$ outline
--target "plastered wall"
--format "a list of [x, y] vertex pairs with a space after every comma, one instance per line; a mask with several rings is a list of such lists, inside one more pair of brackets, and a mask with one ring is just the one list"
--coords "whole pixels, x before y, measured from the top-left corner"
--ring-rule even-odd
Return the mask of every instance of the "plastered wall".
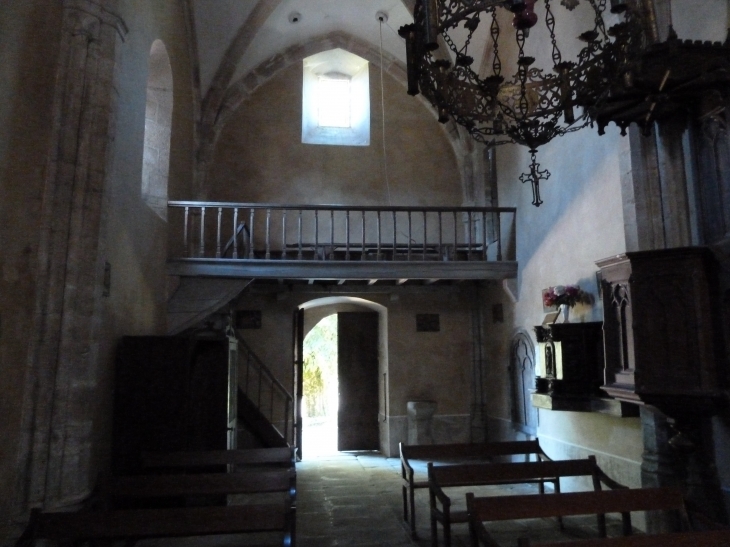
[[[543, 203], [538, 209], [531, 204], [532, 194], [530, 188], [514, 182], [530, 163], [527, 149], [510, 145], [498, 149], [499, 194], [501, 206], [517, 206], [516, 248], [519, 271], [516, 287], [517, 301], [513, 303], [502, 287], [494, 286], [488, 291], [485, 303], [488, 307], [499, 302], [506, 306], [505, 323], [488, 325], [486, 337], [489, 358], [488, 389], [489, 436], [504, 437], [514, 435], [510, 424], [509, 377], [510, 340], [518, 328], [527, 331], [536, 344], [533, 327], [542, 323], [544, 316], [540, 290], [555, 285], [575, 284], [594, 295], [595, 305], [579, 305], [571, 310], [571, 322], [602, 321], [602, 311], [596, 280], [596, 260], [625, 252], [625, 246], [620, 177], [629, 140], [621, 138], [617, 129], [612, 126], [602, 138], [589, 128], [561, 138], [540, 149], [537, 160], [552, 173], [550, 179], [541, 185]], [[594, 454], [615, 479], [633, 486], [640, 486], [640, 466], [643, 447], [639, 418], [617, 418], [589, 413], [563, 412], [539, 409], [537, 434], [550, 456], [555, 458], [578, 457]]]
[[[430, 400], [438, 403], [433, 430], [434, 440], [438, 442], [467, 442], [469, 437], [472, 373], [472, 306], [475, 290], [469, 283], [458, 286], [430, 287], [393, 287], [364, 291], [337, 291], [336, 296], [352, 296], [383, 306], [387, 311], [381, 314], [381, 339], [386, 337], [387, 343], [380, 357], [379, 399], [381, 427], [381, 448], [388, 455], [396, 455], [398, 442], [407, 440], [406, 402], [411, 401]], [[293, 351], [292, 324], [294, 311], [302, 304], [334, 295], [328, 291], [315, 289], [287, 291], [254, 286], [238, 299], [237, 309], [260, 310], [262, 314], [262, 329], [238, 331], [243, 339], [284, 384], [293, 390]], [[416, 332], [416, 315], [420, 313], [439, 313], [440, 332]], [[356, 311], [352, 304], [315, 308], [305, 311], [305, 325], [311, 327], [325, 312]], [[382, 374], [386, 375], [384, 394]], [[369, 310], [360, 306], [361, 311]]]
[[173, 83], [173, 105], [168, 196], [173, 199], [191, 195], [194, 149], [194, 116], [193, 63], [191, 59], [184, 10], [180, 2], [148, 2], [141, 0], [120, 2], [120, 14], [129, 28], [129, 33], [124, 43], [117, 46], [115, 81], [118, 93], [116, 105], [116, 131], [105, 193], [106, 216], [102, 231], [104, 246], [103, 260], [111, 265], [111, 284], [109, 297], [102, 303], [104, 316], [103, 329], [100, 334], [103, 344], [100, 357], [106, 365], [100, 391], [110, 396], [99, 398], [99, 415], [104, 417], [99, 431], [101, 436], [97, 443], [102, 472], [106, 469], [110, 444], [114, 354], [117, 340], [124, 335], [161, 335], [166, 333], [167, 277], [165, 267], [167, 256], [168, 225], [145, 200], [142, 194], [142, 175], [146, 104], [150, 47], [156, 39], [162, 40], [169, 56]]

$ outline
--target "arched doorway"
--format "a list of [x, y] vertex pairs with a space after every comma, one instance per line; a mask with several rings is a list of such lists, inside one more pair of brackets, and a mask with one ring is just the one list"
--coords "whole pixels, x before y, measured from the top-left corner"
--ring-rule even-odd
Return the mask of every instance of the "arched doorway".
[[335, 454], [338, 450], [338, 433], [337, 429], [339, 397], [338, 352], [338, 313], [333, 313], [320, 320], [304, 337], [303, 350], [303, 364], [302, 415], [302, 446], [306, 448], [307, 458]]
[[300, 457], [309, 457], [307, 451], [307, 441], [304, 437], [304, 419], [307, 414], [305, 385], [312, 383], [305, 375], [305, 363], [304, 340], [322, 319], [336, 314], [337, 318], [337, 413], [336, 440], [330, 439], [331, 451], [359, 450], [379, 450], [383, 445], [380, 428], [380, 417], [385, 415], [387, 391], [387, 309], [383, 306], [364, 299], [352, 297], [328, 297], [310, 301], [299, 306], [295, 320], [295, 378], [297, 433], [297, 443]]

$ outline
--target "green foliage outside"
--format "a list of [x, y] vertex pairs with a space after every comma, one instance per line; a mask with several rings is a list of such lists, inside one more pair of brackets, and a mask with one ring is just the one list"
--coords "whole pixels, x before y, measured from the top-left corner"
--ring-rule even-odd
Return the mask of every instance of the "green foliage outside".
[[304, 415], [310, 417], [321, 417], [333, 415], [337, 409], [337, 315], [333, 314], [321, 320], [306, 336], [304, 342], [303, 377]]

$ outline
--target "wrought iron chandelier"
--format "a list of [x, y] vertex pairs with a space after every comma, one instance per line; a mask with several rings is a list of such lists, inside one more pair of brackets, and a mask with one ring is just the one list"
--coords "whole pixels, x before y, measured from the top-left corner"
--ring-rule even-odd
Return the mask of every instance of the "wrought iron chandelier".
[[[532, 163], [519, 180], [532, 183], [533, 205], [541, 205], [540, 182], [549, 178], [550, 173], [541, 167], [536, 158], [538, 148], [555, 138], [579, 129], [592, 122], [603, 110], [594, 108], [609, 101], [614, 82], [640, 54], [644, 47], [642, 20], [625, 0], [610, 0], [612, 14], [625, 14], [625, 21], [607, 29], [604, 18], [608, 0], [542, 0], [543, 19], [550, 41], [552, 66], [542, 69], [526, 51], [530, 31], [538, 22], [534, 0], [417, 0], [414, 12], [414, 23], [400, 28], [399, 33], [405, 39], [408, 69], [408, 94], [415, 95], [421, 93], [436, 107], [442, 124], [451, 119], [465, 127], [476, 140], [492, 146], [513, 141], [529, 148]], [[558, 43], [566, 40], [556, 34], [556, 7], [574, 17], [583, 8], [582, 20], [590, 21], [591, 27], [577, 37], [583, 43], [577, 57], [572, 60], [565, 59]], [[505, 68], [500, 50], [500, 38], [505, 30], [499, 21], [499, 8], [511, 11], [517, 51], [516, 65], [510, 74]], [[487, 62], [491, 58], [491, 68], [474, 68], [475, 56], [469, 50], [479, 32], [487, 35]]]

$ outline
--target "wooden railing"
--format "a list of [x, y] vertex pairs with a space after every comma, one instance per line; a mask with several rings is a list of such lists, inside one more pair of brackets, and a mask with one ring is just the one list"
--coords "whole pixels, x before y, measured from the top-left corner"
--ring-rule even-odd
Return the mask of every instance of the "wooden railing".
[[169, 201], [169, 220], [174, 230], [172, 255], [185, 258], [226, 258], [248, 260], [310, 260], [333, 261], [367, 260], [414, 261], [502, 261], [506, 244], [503, 240], [503, 231], [509, 232], [506, 237], [513, 237], [515, 208], [471, 207], [363, 207], [332, 205], [285, 205], [211, 202]]
[[259, 411], [279, 432], [284, 439], [290, 444], [294, 444], [294, 436], [291, 427], [293, 423], [292, 415], [293, 411], [293, 400], [292, 396], [241, 337], [237, 336], [239, 345], [238, 356], [239, 360], [238, 381], [238, 386]]

